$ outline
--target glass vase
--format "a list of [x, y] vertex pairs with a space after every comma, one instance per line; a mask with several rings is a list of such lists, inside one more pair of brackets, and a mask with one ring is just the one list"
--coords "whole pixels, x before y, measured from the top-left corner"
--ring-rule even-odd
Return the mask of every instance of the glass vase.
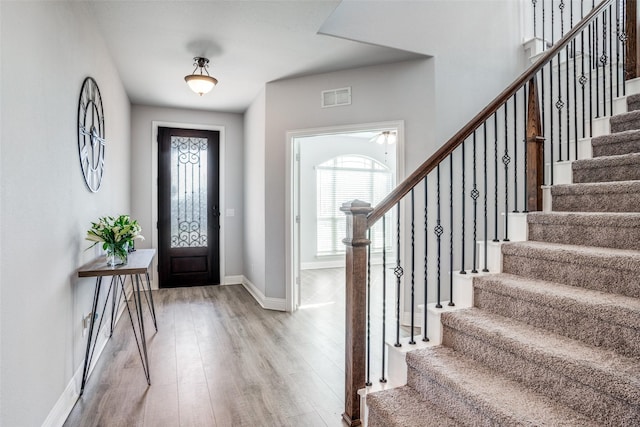
[[122, 265], [127, 264], [128, 256], [128, 248], [126, 244], [122, 245], [108, 244], [106, 251], [106, 257], [107, 265], [113, 267], [118, 265]]

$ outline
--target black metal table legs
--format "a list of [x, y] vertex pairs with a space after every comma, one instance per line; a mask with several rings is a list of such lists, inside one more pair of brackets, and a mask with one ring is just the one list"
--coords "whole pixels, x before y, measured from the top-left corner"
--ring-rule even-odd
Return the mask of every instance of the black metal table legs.
[[[94, 337], [96, 315], [99, 303], [102, 280], [102, 276], [98, 276], [96, 280], [92, 309], [92, 316], [89, 328], [80, 394], [82, 396], [91, 368], [91, 364], [109, 297], [112, 291], [110, 329], [109, 337], [111, 337], [115, 327], [116, 317], [122, 298], [126, 298], [125, 285], [125, 276], [113, 276], [109, 286], [108, 292], [102, 310], [102, 314]], [[150, 278], [146, 272], [144, 282], [138, 273], [130, 275], [133, 293], [132, 298], [134, 303], [136, 322], [129, 305], [125, 300], [126, 307], [147, 383], [151, 385], [144, 323], [144, 315], [142, 307], [142, 293], [150, 312], [157, 333], [157, 327], [156, 314], [152, 296]], [[137, 323], [137, 331], [135, 324]]]

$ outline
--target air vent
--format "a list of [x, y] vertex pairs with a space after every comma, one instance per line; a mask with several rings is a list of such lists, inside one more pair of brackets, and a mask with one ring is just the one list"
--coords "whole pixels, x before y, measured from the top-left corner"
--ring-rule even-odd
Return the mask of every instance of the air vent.
[[322, 91], [321, 96], [321, 107], [323, 108], [340, 106], [349, 105], [351, 104], [351, 87], [342, 88]]

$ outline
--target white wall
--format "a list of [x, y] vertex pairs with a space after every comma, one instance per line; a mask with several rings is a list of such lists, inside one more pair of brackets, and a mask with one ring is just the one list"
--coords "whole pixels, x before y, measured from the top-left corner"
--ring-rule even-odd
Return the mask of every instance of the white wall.
[[[2, 343], [0, 378], [2, 394], [0, 426], [41, 426], [83, 361], [85, 341], [81, 328], [82, 314], [90, 311], [94, 280], [76, 278], [76, 269], [95, 255], [95, 251], [84, 251], [90, 245], [84, 239], [87, 229], [99, 216], [129, 212], [130, 148], [130, 104], [107, 50], [83, 4], [51, 2], [0, 2], [1, 27], [1, 79], [2, 155], [0, 166], [1, 197], [0, 268], [1, 287], [0, 332]], [[94, 194], [86, 188], [80, 168], [77, 144], [77, 109], [79, 92], [84, 78], [89, 75], [95, 78], [102, 93], [106, 123], [106, 167], [101, 190]]]
[[265, 253], [266, 247], [265, 234], [265, 190], [265, 139], [266, 117], [266, 94], [263, 89], [245, 114], [244, 130], [245, 138], [244, 165], [244, 201], [245, 205], [244, 238], [244, 275], [255, 287], [258, 291], [265, 295]]
[[[222, 113], [198, 110], [174, 109], [133, 105], [131, 116], [132, 159], [136, 159], [131, 168], [132, 182], [131, 205], [132, 213], [139, 221], [148, 238], [138, 247], [157, 247], [157, 243], [151, 240], [151, 231], [155, 226], [152, 219], [152, 213], [155, 204], [154, 191], [157, 196], [157, 188], [153, 182], [153, 169], [157, 170], [157, 145], [152, 136], [152, 122], [172, 123], [177, 127], [184, 125], [188, 127], [209, 126], [224, 126], [224, 149], [220, 151], [221, 182], [221, 224], [224, 236], [221, 257], [224, 261], [224, 276], [242, 275], [243, 271], [243, 214], [244, 210], [243, 191], [243, 115], [233, 113]], [[234, 217], [225, 215], [227, 209], [234, 209]]]
[[[285, 271], [286, 202], [285, 198], [288, 142], [285, 133], [291, 130], [399, 120], [405, 120], [405, 163], [407, 171], [411, 171], [436, 148], [432, 145], [434, 124], [434, 80], [432, 60], [418, 60], [335, 72], [269, 83], [266, 89], [266, 135], [263, 162], [265, 166], [265, 293], [266, 297], [285, 298], [287, 282]], [[320, 107], [320, 94], [322, 90], [352, 86], [352, 105], [325, 109]]]

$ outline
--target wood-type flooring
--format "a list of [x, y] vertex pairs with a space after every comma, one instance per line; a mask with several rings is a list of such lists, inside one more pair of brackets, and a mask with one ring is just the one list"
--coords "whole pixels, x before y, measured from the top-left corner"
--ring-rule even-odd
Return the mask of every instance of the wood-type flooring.
[[155, 333], [149, 315], [145, 319], [152, 386], [147, 386], [126, 311], [122, 316], [89, 380], [85, 391], [65, 423], [65, 427], [84, 426], [200, 426], [341, 426], [344, 389], [344, 301], [289, 313], [263, 310], [241, 285], [166, 289], [153, 291], [159, 331]]

